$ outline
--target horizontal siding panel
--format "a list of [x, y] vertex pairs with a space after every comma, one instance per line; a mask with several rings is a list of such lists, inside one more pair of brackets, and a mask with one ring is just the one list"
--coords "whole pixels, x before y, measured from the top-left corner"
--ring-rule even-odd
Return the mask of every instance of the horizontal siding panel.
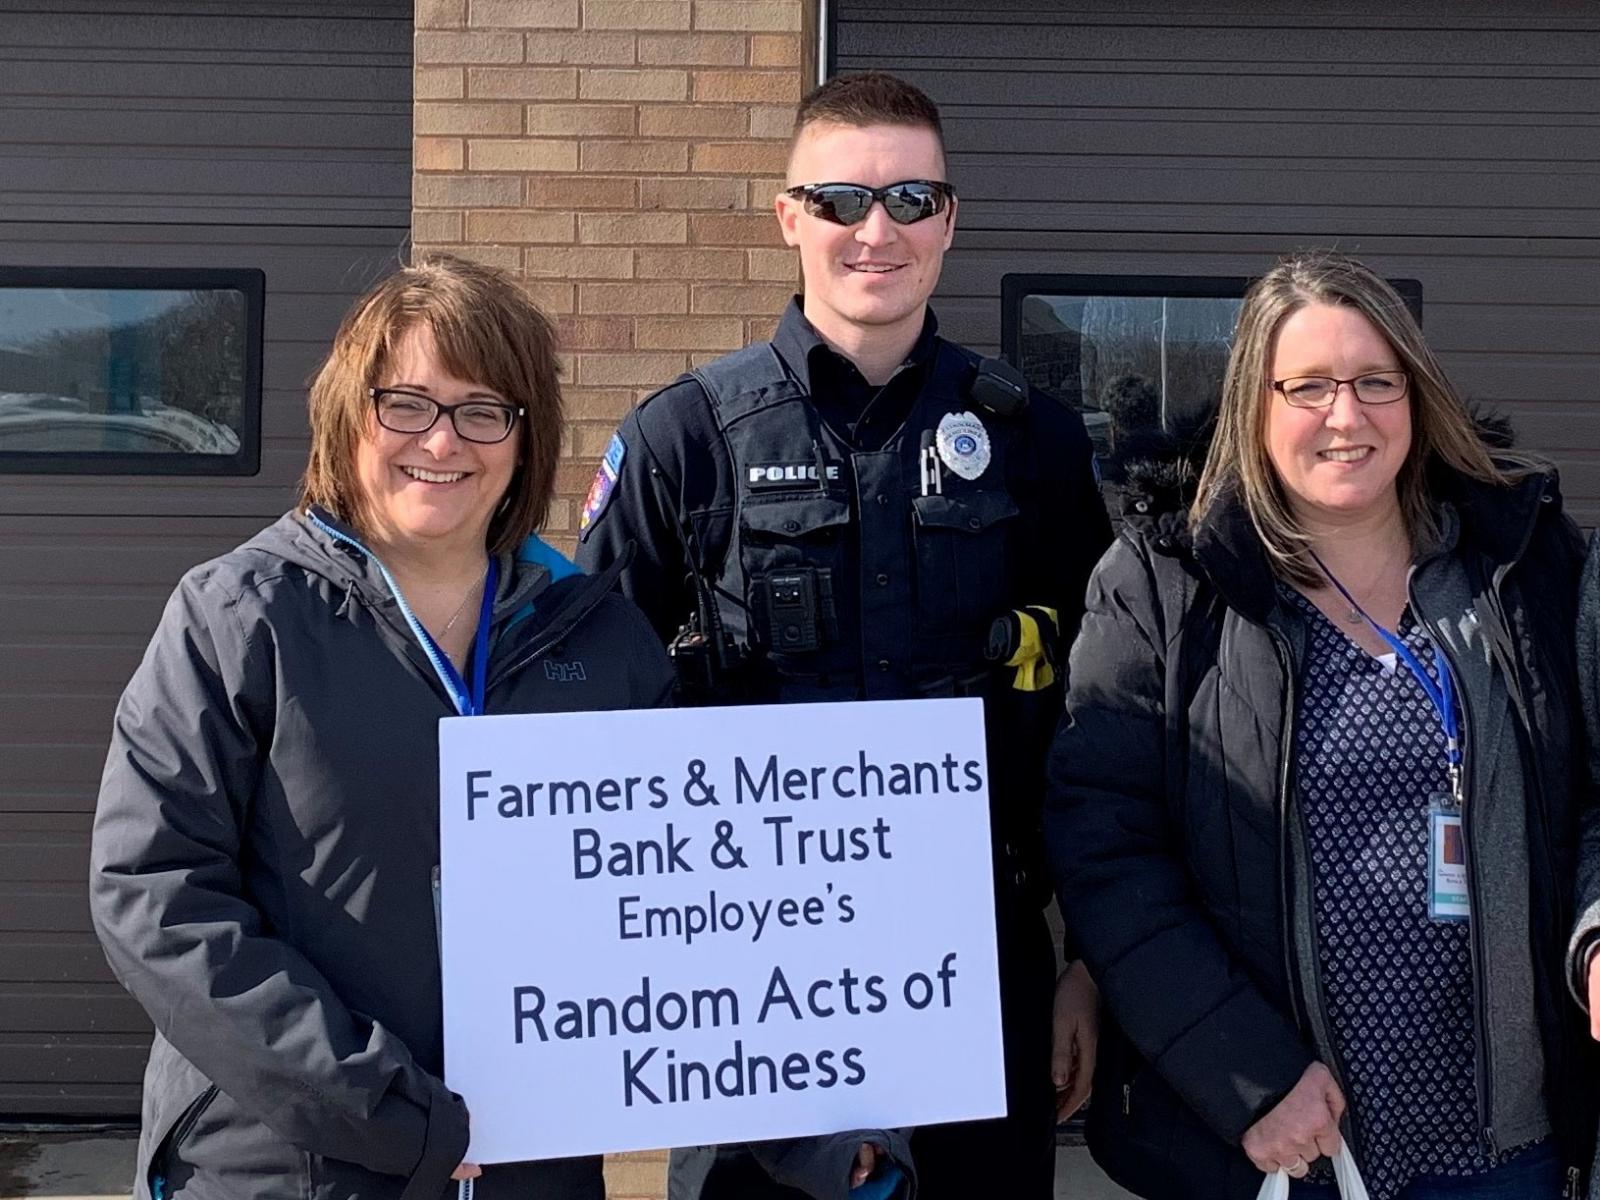
[[[410, 135], [411, 106], [373, 102], [338, 104], [263, 100], [247, 107], [216, 100], [171, 100], [159, 107], [145, 106], [130, 112], [121, 105], [75, 98], [53, 98], [47, 102], [0, 96], [0, 120], [6, 127], [5, 142], [15, 147], [116, 144], [189, 148], [193, 150], [299, 147], [303, 149], [384, 152]], [[319, 119], [337, 115], [337, 120]]]
[[[1571, 77], [1533, 78], [1523, 71], [1492, 79], [1446, 75], [1397, 77], [1390, 71], [1370, 75], [1383, 86], [1359, 87], [1361, 71], [1341, 69], [1308, 76], [1272, 72], [1269, 58], [1267, 67], [1241, 81], [1244, 64], [1213, 72], [1196, 70], [1122, 71], [1074, 70], [1071, 74], [975, 69], [960, 71], [960, 84], [977, 103], [1002, 103], [1008, 96], [1023, 111], [1068, 106], [1095, 109], [1140, 108], [1180, 112], [1189, 108], [1247, 108], [1254, 111], [1355, 113], [1405, 111], [1418, 113], [1457, 112], [1489, 114], [1590, 111], [1597, 71], [1573, 72]], [[951, 88], [949, 64], [931, 60], [921, 64], [890, 59], [882, 63], [936, 97]], [[841, 59], [841, 69], [859, 69], [862, 64]]]
[[[351, 5], [313, 2], [274, 14], [261, 11], [264, 6], [243, 3], [208, 6], [187, 0], [169, 6], [166, 12], [147, 2], [120, 6], [99, 1], [75, 11], [62, 11], [64, 4], [0, 5], [0, 12], [8, 12], [6, 50], [54, 51], [67, 56], [143, 53], [155, 52], [165, 56], [208, 56], [214, 61], [231, 55], [292, 53], [298, 61], [313, 55], [367, 57], [384, 49], [405, 61], [411, 30], [409, 15], [397, 16], [395, 5]], [[108, 25], [107, 17], [122, 7], [132, 19]], [[209, 6], [211, 19], [194, 22]], [[343, 19], [316, 19], [319, 14], [327, 18], [344, 10]]]
[[[63, 727], [99, 731], [109, 736], [116, 703], [122, 687], [108, 688], [99, 694], [76, 694], [54, 690], [46, 685], [35, 690], [31, 698], [26, 695], [0, 696], [0, 754], [8, 754], [13, 747], [49, 736]], [[14, 834], [18, 840], [0, 846], [0, 873], [9, 866], [16, 871], [15, 878], [58, 878], [81, 877], [81, 873], [61, 874], [65, 869], [54, 857], [43, 854], [44, 846], [35, 846], [36, 854], [30, 851], [31, 840]], [[0, 607], [10, 609], [10, 601], [0, 592]], [[0, 832], [6, 825], [0, 820]]]
[[[256, 532], [260, 525], [253, 521], [220, 521], [209, 523], [223, 528], [175, 529], [166, 523], [148, 519], [93, 522], [58, 519], [23, 532], [21, 519], [0, 520], [0, 556], [11, 555], [4, 587], [37, 588], [47, 585], [62, 589], [104, 585], [108, 578], [116, 581], [116, 586], [153, 586], [169, 590], [190, 566], [224, 552]], [[0, 694], [6, 689], [6, 680], [0, 677]]]
[[[1049, 199], [1029, 205], [1003, 204], [984, 205], [979, 198], [963, 202], [960, 225], [968, 235], [1000, 229], [1038, 233], [1161, 230], [1187, 234], [1227, 234], [1274, 233], [1283, 239], [1310, 238], [1326, 243], [1364, 236], [1439, 236], [1451, 230], [1459, 235], [1492, 238], [1585, 238], [1593, 235], [1594, 221], [1581, 211], [1531, 211], [1515, 204], [1452, 211], [1441, 205], [1340, 207], [1321, 203], [1287, 201], [1278, 205], [1221, 199], [1158, 202], [1101, 197], [1089, 200]], [[965, 191], [962, 178], [982, 176], [984, 169], [953, 157], [951, 174], [959, 192]], [[1189, 173], [1199, 192], [1223, 176], [1257, 174], [1250, 171]], [[1599, 173], [1593, 188], [1600, 193]]]
[[[1328, 162], [1299, 156], [1281, 156], [1278, 160], [1197, 158], [1172, 154], [1162, 159], [1106, 157], [1093, 164], [1075, 162], [1070, 154], [1047, 156], [998, 150], [951, 154], [952, 179], [964, 197], [1016, 203], [1019, 207], [997, 209], [1002, 218], [1027, 215], [1020, 202], [1063, 206], [1109, 202], [1156, 206], [1166, 197], [1197, 207], [1222, 205], [1244, 211], [1230, 222], [1240, 224], [1245, 232], [1264, 232], [1259, 223], [1261, 210], [1282, 212], [1292, 219], [1307, 209], [1363, 219], [1369, 210], [1382, 219], [1431, 214], [1450, 209], [1497, 211], [1516, 207], [1537, 194], [1549, 209], [1593, 209], [1597, 204], [1595, 187], [1600, 183], [1600, 161], [1585, 167], [1568, 164], [1489, 166], [1479, 163], [1433, 165], [1423, 169], [1369, 161], [1334, 170]], [[1435, 228], [1422, 236], [1460, 232]]]
[[214, 55], [195, 55], [193, 60], [95, 56], [95, 72], [63, 70], [63, 64], [83, 61], [62, 56], [47, 59], [21, 54], [0, 56], [4, 71], [0, 96], [47, 99], [62, 96], [127, 99], [140, 102], [182, 98], [188, 102], [279, 94], [315, 101], [322, 99], [359, 101], [363, 96], [393, 94], [398, 73], [409, 87], [409, 54], [395, 55], [386, 63], [368, 58], [357, 64], [306, 63], [298, 56], [287, 56], [274, 63], [227, 61], [224, 51]]
[[69, 1036], [64, 1034], [0, 1034], [0, 1062], [7, 1063], [6, 1084], [0, 1084], [0, 1096], [9, 1087], [46, 1084], [94, 1084], [101, 1080], [104, 1069], [111, 1066], [123, 1079], [135, 1083], [140, 1078], [149, 1049], [149, 1033], [139, 1036], [121, 1032], [96, 1033], [87, 1032]]
[[[1179, 116], [1156, 109], [1107, 113], [1019, 112], [1007, 105], [954, 105], [942, 121], [952, 146], [971, 147], [960, 152], [976, 157], [989, 148], [1006, 154], [1013, 146], [1051, 157], [1069, 155], [1085, 167], [1103, 165], [1100, 160], [1152, 156], [1166, 161], [1176, 150], [1188, 158], [1280, 161], [1287, 147], [1309, 145], [1314, 138], [1319, 154], [1312, 162], [1342, 162], [1359, 168], [1370, 163], [1480, 163], [1496, 168], [1523, 163], [1559, 166], [1586, 158], [1585, 151], [1600, 152], [1600, 117], [1590, 113], [1501, 114], [1491, 123], [1474, 114], [1436, 114], [1421, 122], [1410, 111], [1364, 114], [1358, 121], [1337, 113], [1190, 109]], [[998, 195], [1007, 194], [1005, 185], [1032, 180], [985, 180]]]
[[114, 982], [41, 983], [0, 983], [0, 1028], [19, 1034], [93, 1033], [139, 1035], [149, 1029], [150, 1022], [136, 1002]]
[[[12, 933], [82, 933], [91, 930], [85, 881], [31, 882], [26, 884], [0, 879], [0, 937]], [[4, 776], [0, 773], [0, 789], [6, 789]]]
[[[102, 1082], [35, 1085], [10, 1084], [0, 1077], [0, 1112], [14, 1114], [17, 1119], [80, 1121], [84, 1118], [135, 1123], [140, 1113], [141, 1086], [138, 1082], [118, 1084]], [[147, 1044], [122, 1060], [132, 1064], [132, 1078], [137, 1079], [143, 1068], [148, 1049]], [[6, 1053], [6, 1047], [0, 1044], [0, 1053]]]
[[1163, 27], [1177, 22], [1194, 27], [1371, 29], [1384, 30], [1458, 28], [1490, 33], [1520, 33], [1545, 30], [1600, 31], [1600, 16], [1583, 0], [1555, 0], [1509, 5], [1500, 0], [1253, 0], [1249, 5], [1219, 6], [1216, 0], [1166, 0], [1134, 10], [1116, 0], [1061, 0], [1046, 9], [1034, 0], [918, 0], [914, 3], [866, 3], [862, 0], [834, 0], [842, 38], [850, 35], [852, 26], [925, 26], [931, 30], [946, 22], [990, 27], [1051, 25], [1067, 20], [1084, 25]]
[[[109, 732], [107, 727], [98, 739], [68, 746], [50, 746], [42, 749], [54, 752], [57, 769], [45, 777], [13, 786], [6, 782], [15, 775], [0, 766], [0, 812], [82, 814], [94, 811]], [[29, 745], [16, 753], [19, 758], [27, 751], [42, 759], [39, 747]], [[0, 911], [0, 924], [4, 923], [7, 915]]]
[[[0, 1079], [0, 1111], [15, 1115], [21, 1120], [79, 1122], [87, 1114], [93, 1114], [93, 1119], [135, 1126], [139, 1119], [139, 1083], [93, 1083], [62, 1085], [9, 1085]], [[144, 1057], [139, 1055], [139, 1070], [144, 1069]]]
[[74, 813], [25, 813], [0, 811], [0, 875], [20, 883], [69, 883], [81, 886], [89, 873], [88, 844], [92, 814], [88, 809]]
[[[1357, 20], [1236, 25], [1201, 22], [1092, 23], [1040, 10], [1032, 21], [985, 21], [983, 37], [975, 44], [970, 25], [949, 21], [897, 32], [886, 18], [850, 26], [853, 37], [840, 40], [840, 54], [854, 54], [872, 45], [884, 61], [1000, 63], [1015, 71], [1079, 68], [1108, 73], [1121, 69], [1155, 72], [1196, 63], [1201, 71], [1240, 74], [1248, 66], [1253, 78], [1288, 73], [1294, 64], [1342, 64], [1334, 78], [1356, 78], [1381, 71], [1396, 76], [1562, 68], [1571, 75], [1593, 72], [1600, 54], [1600, 28], [1586, 38], [1566, 29], [1524, 28], [1513, 38], [1486, 38], [1481, 30], [1421, 26], [1373, 29]], [[1263, 38], [1271, 38], [1272, 56], [1259, 59]]]
[[[103, 586], [99, 595], [85, 596], [79, 588], [53, 595], [9, 596], [0, 590], [0, 604], [4, 605], [13, 636], [21, 638], [48, 638], [56, 629], [77, 627], [92, 628], [101, 633], [135, 635], [153, 630], [172, 588], [156, 586], [126, 587], [111, 583]], [[77, 727], [63, 723], [56, 727], [67, 731]], [[0, 765], [0, 779], [5, 768]]]
[[36, 935], [0, 934], [0, 983], [67, 983], [71, 982], [110, 983], [113, 979], [102, 950], [91, 933], [57, 934], [45, 941]]
[[0, 669], [6, 680], [0, 687], [6, 692], [37, 687], [44, 681], [63, 688], [99, 687], [121, 689], [140, 661], [148, 636], [127, 635], [110, 642], [104, 635], [91, 645], [69, 633], [47, 641], [0, 642]]

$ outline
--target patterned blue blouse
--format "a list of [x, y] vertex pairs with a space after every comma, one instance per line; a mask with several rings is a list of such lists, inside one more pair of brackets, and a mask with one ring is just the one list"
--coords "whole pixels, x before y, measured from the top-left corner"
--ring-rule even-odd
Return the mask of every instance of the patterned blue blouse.
[[[1312, 897], [1326, 1011], [1361, 1145], [1364, 1178], [1372, 1200], [1393, 1200], [1416, 1175], [1469, 1175], [1484, 1172], [1503, 1160], [1490, 1158], [1477, 1132], [1471, 954], [1467, 922], [1434, 922], [1428, 914], [1429, 803], [1448, 786], [1443, 732], [1435, 708], [1405, 664], [1387, 665], [1364, 652], [1306, 598], [1285, 585], [1281, 593], [1308, 621], [1307, 651], [1300, 681], [1294, 749], [1299, 801], [1304, 817], [1313, 876]], [[1433, 675], [1432, 643], [1407, 610], [1397, 634]]]

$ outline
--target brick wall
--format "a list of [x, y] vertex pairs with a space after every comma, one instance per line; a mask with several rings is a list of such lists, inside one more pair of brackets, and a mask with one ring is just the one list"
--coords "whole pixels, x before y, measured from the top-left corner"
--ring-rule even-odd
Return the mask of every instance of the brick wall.
[[596, 461], [617, 422], [637, 400], [690, 366], [767, 335], [798, 282], [798, 262], [780, 240], [770, 204], [781, 181], [794, 105], [815, 73], [811, 30], [816, 0], [416, 0], [413, 238], [417, 250], [443, 249], [519, 271], [562, 330], [570, 427], [547, 535], [569, 551]]
[[[547, 536], [569, 552], [596, 460], [617, 423], [636, 401], [692, 365], [766, 336], [798, 283], [798, 263], [779, 238], [770, 205], [782, 178], [794, 105], [815, 73], [812, 29], [816, 0], [416, 0], [413, 235], [416, 251], [445, 250], [517, 271], [561, 328], [570, 426]], [[607, 1162], [608, 1194], [615, 1200], [663, 1197], [666, 1155], [620, 1155]]]

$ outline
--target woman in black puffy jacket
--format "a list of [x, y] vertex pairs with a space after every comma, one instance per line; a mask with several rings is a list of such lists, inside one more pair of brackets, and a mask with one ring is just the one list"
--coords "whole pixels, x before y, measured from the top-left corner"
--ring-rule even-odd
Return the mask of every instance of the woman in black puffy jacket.
[[1348, 1139], [1374, 1200], [1577, 1195], [1593, 1138], [1593, 1069], [1564, 978], [1578, 801], [1589, 789], [1578, 723], [1572, 626], [1582, 546], [1548, 468], [1485, 445], [1398, 294], [1365, 266], [1332, 254], [1284, 260], [1246, 294], [1210, 452], [1188, 511], [1148, 512], [1129, 523], [1096, 572], [1071, 664], [1068, 713], [1053, 748], [1046, 831], [1060, 898], [1108, 1009], [1088, 1130], [1094, 1156], [1117, 1181], [1144, 1197], [1249, 1200], [1268, 1171], [1288, 1171], [1296, 1198], [1334, 1195], [1324, 1159]]

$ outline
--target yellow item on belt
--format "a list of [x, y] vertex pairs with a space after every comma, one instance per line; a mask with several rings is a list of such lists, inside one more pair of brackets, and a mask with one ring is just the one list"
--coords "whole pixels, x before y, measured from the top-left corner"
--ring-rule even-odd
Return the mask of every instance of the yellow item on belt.
[[[1053, 648], [1060, 631], [1057, 609], [1035, 606], [1011, 611], [1000, 619], [991, 633], [991, 646], [995, 644], [1001, 625], [1005, 627], [1004, 636], [1013, 649], [1002, 665], [1017, 669], [1011, 686], [1020, 691], [1037, 691], [1050, 687], [1056, 681]], [[1041, 620], [1049, 620], [1048, 630], [1041, 627]]]

